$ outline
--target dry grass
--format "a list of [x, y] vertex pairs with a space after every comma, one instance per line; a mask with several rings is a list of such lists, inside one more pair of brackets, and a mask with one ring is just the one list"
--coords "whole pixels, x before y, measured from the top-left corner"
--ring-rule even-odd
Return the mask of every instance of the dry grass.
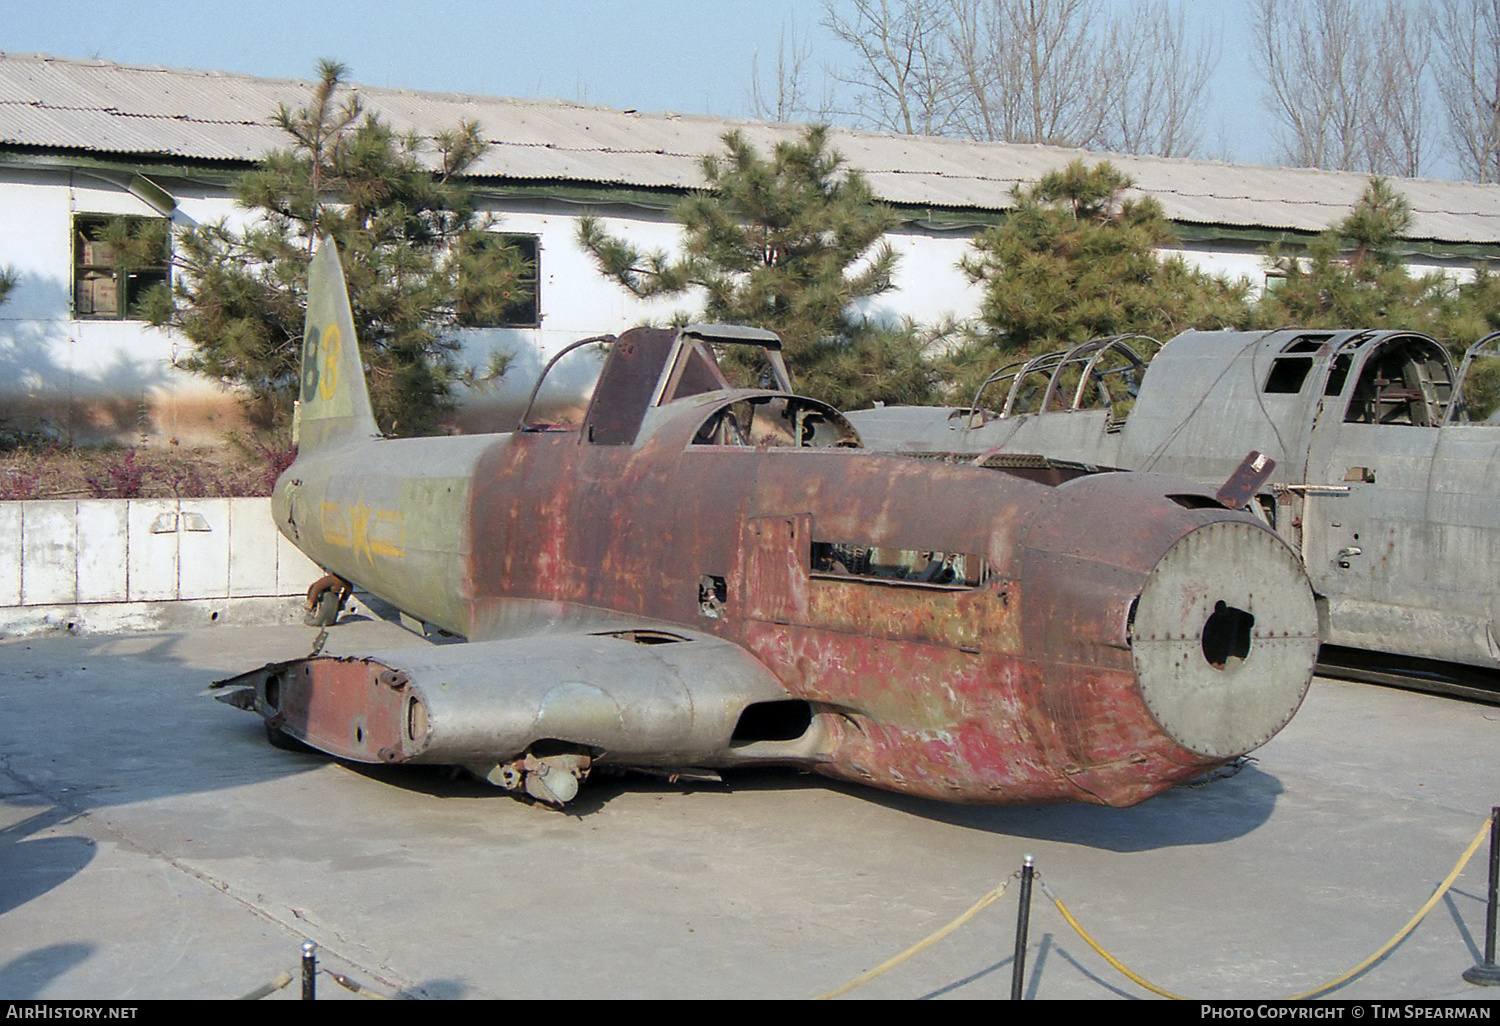
[[23, 439], [0, 445], [0, 500], [95, 498], [190, 498], [269, 495], [277, 476], [294, 454], [254, 442], [214, 448], [191, 448], [178, 445], [98, 448], [68, 447], [35, 439]]

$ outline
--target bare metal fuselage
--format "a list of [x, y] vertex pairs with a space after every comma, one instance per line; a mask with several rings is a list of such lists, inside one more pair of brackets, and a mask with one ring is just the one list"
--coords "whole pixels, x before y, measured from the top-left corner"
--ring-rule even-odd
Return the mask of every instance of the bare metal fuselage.
[[1020, 375], [984, 402], [992, 411], [893, 408], [849, 414], [871, 448], [887, 451], [1025, 452], [1113, 467], [1181, 474], [1206, 483], [1223, 481], [1250, 449], [1266, 453], [1278, 462], [1259, 511], [1302, 556], [1319, 600], [1325, 641], [1340, 646], [1494, 668], [1500, 664], [1500, 591], [1494, 569], [1500, 565], [1500, 427], [1464, 420], [1452, 366], [1439, 343], [1413, 333], [1287, 330], [1273, 333], [1189, 332], [1168, 343], [1141, 376], [1124, 361], [1100, 361], [1097, 381], [1079, 381], [1094, 353], [1040, 368], [1059, 381], [1043, 402], [1047, 381], [1025, 382]]

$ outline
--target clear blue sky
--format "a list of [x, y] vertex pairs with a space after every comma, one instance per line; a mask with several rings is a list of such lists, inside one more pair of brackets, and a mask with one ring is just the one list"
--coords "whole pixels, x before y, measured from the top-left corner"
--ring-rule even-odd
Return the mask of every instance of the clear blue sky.
[[[752, 58], [759, 49], [762, 69], [773, 68], [783, 24], [815, 44], [815, 62], [843, 59], [843, 50], [820, 25], [823, 5], [816, 0], [509, 0], [298, 0], [201, 0], [156, 8], [123, 2], [0, 0], [0, 50], [98, 58], [127, 63], [233, 71], [268, 77], [311, 78], [318, 58], [333, 57], [350, 66], [353, 79], [371, 85], [523, 97], [554, 97], [622, 108], [749, 117]], [[1266, 160], [1270, 152], [1256, 78], [1243, 31], [1245, 0], [1187, 0], [1186, 9], [1194, 25], [1218, 38], [1220, 62], [1210, 95], [1202, 134], [1208, 156], [1251, 161]], [[1131, 0], [1108, 0], [1114, 6], [1128, 6]]]

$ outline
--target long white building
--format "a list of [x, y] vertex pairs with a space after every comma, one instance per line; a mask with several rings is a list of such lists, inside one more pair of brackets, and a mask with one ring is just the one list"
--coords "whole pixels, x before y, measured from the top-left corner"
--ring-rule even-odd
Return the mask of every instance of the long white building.
[[[131, 300], [143, 288], [171, 276], [171, 266], [141, 269], [120, 282], [94, 235], [114, 215], [164, 219], [179, 227], [247, 216], [231, 199], [234, 178], [288, 140], [270, 121], [279, 104], [295, 109], [309, 102], [313, 83], [0, 52], [0, 265], [16, 272], [19, 282], [0, 309], [0, 427], [53, 431], [75, 440], [176, 438], [187, 443], [217, 439], [237, 416], [231, 394], [174, 366], [189, 342], [131, 317]], [[800, 133], [801, 126], [585, 106], [571, 103], [355, 87], [366, 107], [396, 127], [428, 136], [466, 120], [477, 121], [490, 147], [471, 175], [482, 205], [498, 217], [497, 229], [536, 255], [537, 302], [509, 313], [507, 324], [467, 332], [464, 358], [481, 368], [496, 348], [518, 356], [500, 389], [464, 397], [464, 430], [507, 429], [546, 356], [570, 341], [669, 315], [679, 303], [643, 304], [603, 277], [576, 241], [576, 220], [589, 212], [642, 248], [674, 248], [680, 236], [669, 212], [680, 195], [701, 184], [700, 157], [722, 151], [722, 135], [736, 128], [763, 151]], [[1111, 160], [1161, 203], [1174, 222], [1189, 260], [1206, 269], [1262, 281], [1261, 247], [1277, 238], [1315, 234], [1345, 215], [1368, 181], [1356, 174], [1089, 153], [1054, 147], [975, 142], [842, 130], [833, 132], [834, 145], [903, 219], [889, 239], [901, 256], [896, 289], [872, 302], [866, 313], [926, 321], [974, 315], [981, 297], [956, 266], [975, 232], [1003, 217], [1015, 188], [1080, 157]], [[1429, 180], [1397, 181], [1416, 215], [1407, 257], [1415, 265], [1461, 271], [1500, 256], [1500, 186]], [[592, 366], [582, 360], [552, 399], [565, 402], [585, 392]]]

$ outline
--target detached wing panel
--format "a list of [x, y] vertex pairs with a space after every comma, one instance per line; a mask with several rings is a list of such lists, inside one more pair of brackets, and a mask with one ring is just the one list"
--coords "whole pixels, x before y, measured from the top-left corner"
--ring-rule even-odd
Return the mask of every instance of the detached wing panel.
[[223, 701], [262, 713], [268, 725], [329, 754], [352, 761], [492, 765], [517, 757], [539, 741], [559, 741], [591, 749], [594, 763], [642, 766], [719, 766], [758, 761], [817, 761], [812, 715], [802, 736], [784, 742], [734, 738], [743, 714], [753, 704], [791, 702], [791, 697], [765, 666], [733, 642], [673, 629], [541, 636], [378, 652], [361, 657], [322, 656], [274, 664], [220, 683]]

